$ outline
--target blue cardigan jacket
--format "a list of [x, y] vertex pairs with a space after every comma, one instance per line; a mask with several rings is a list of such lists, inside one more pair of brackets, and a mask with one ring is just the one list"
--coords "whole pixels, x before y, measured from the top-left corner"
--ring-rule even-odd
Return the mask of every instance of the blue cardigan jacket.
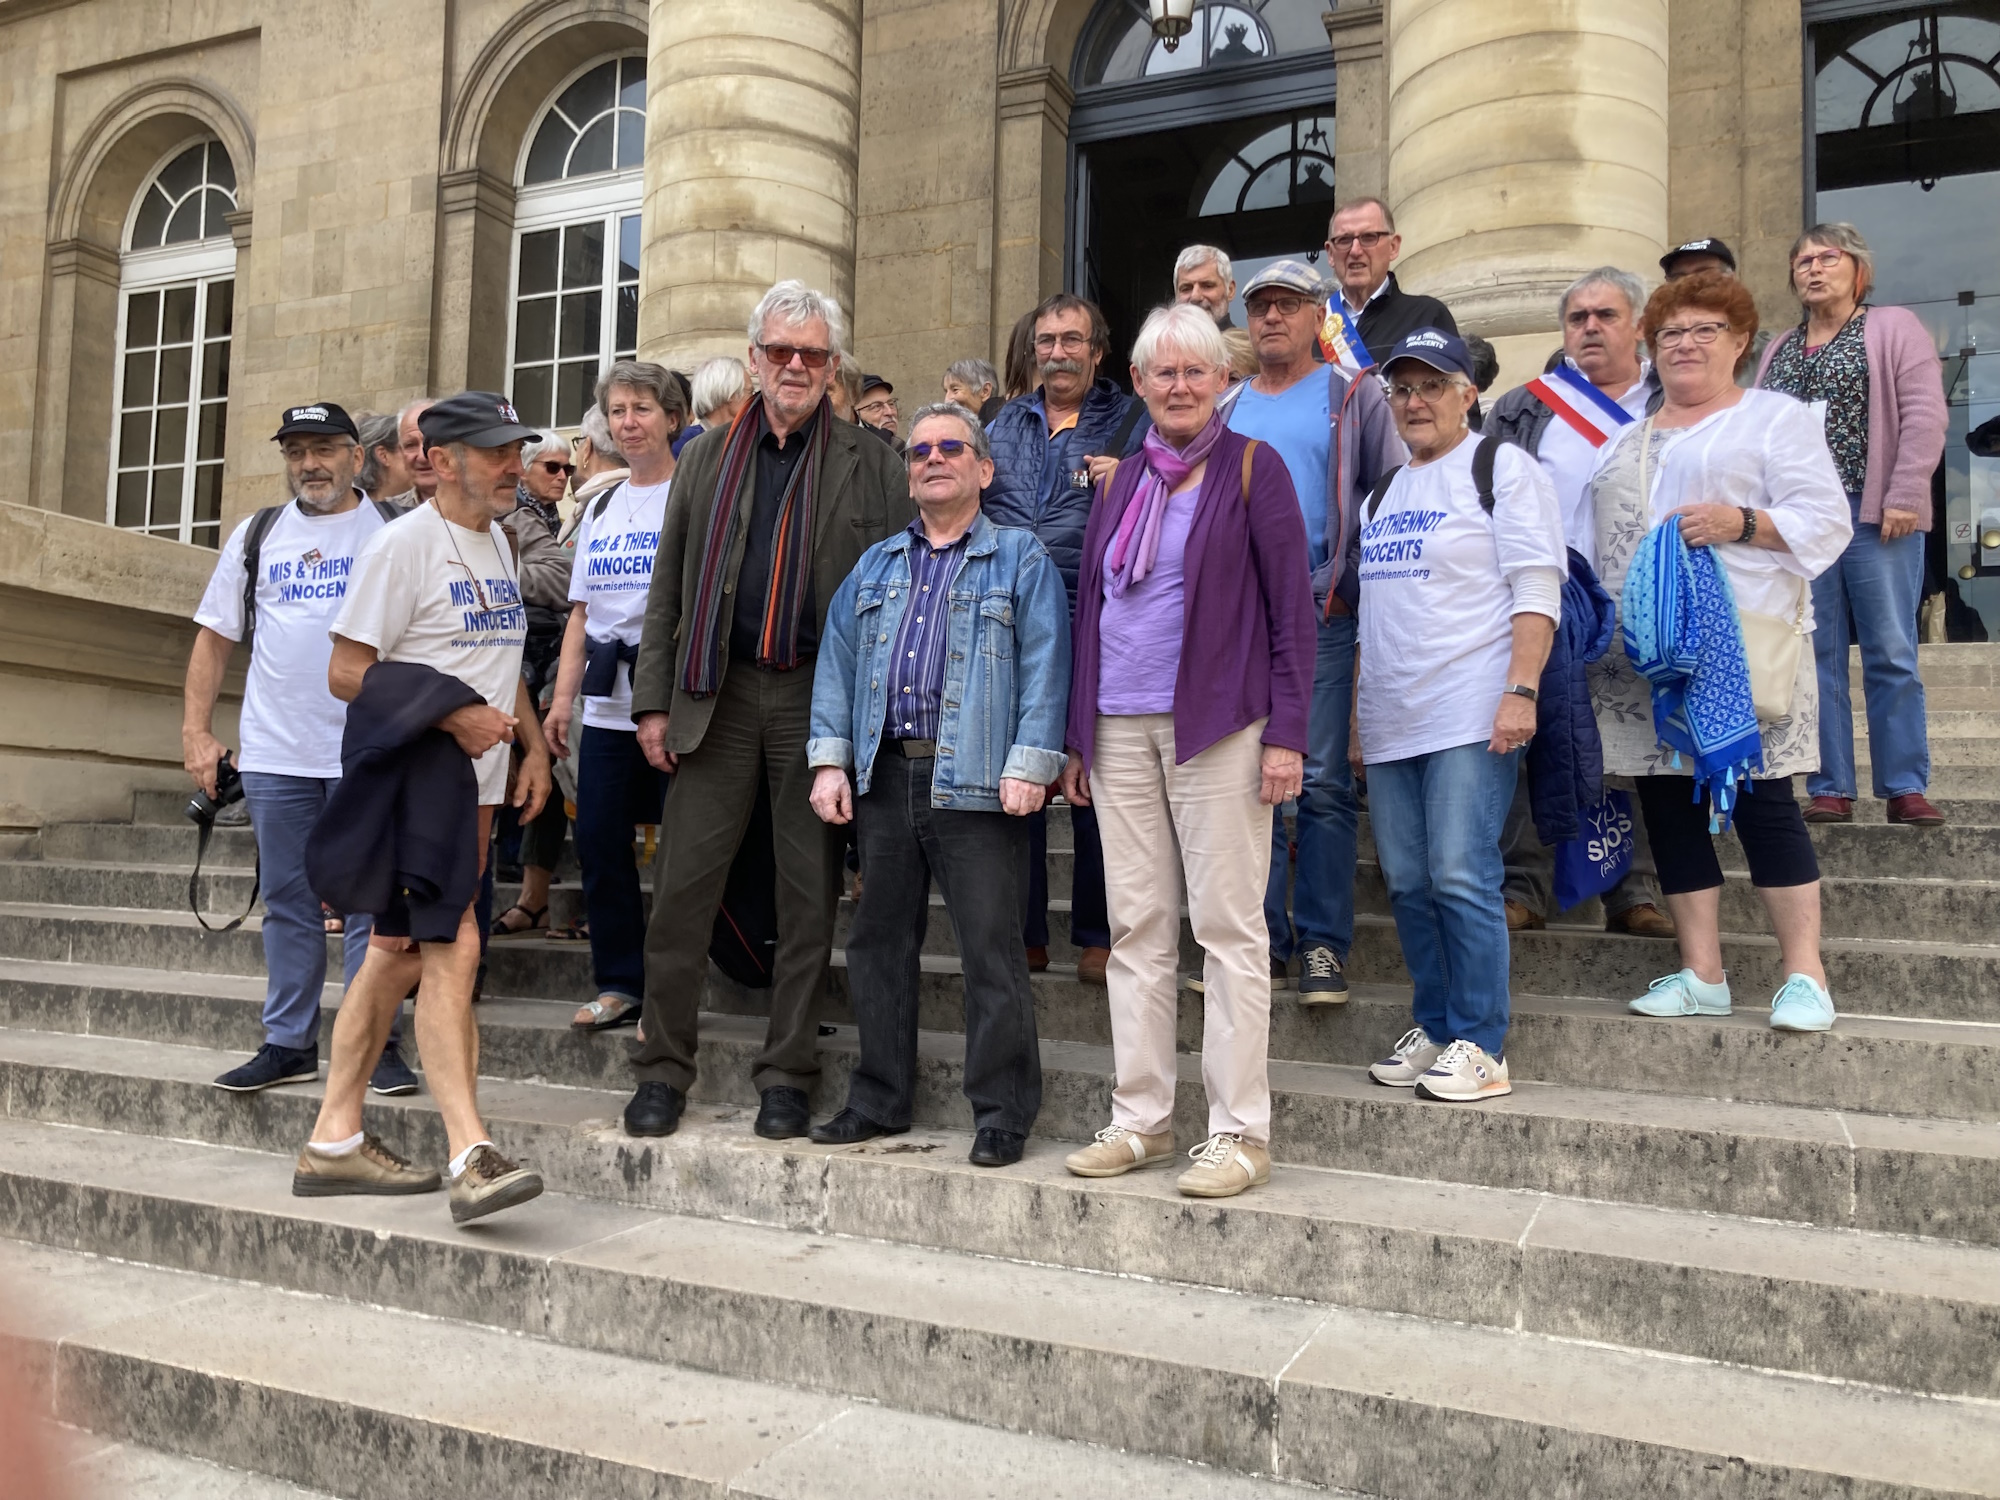
[[[982, 512], [996, 525], [1028, 529], [1042, 542], [1059, 571], [1074, 606], [1084, 533], [1090, 514], [1094, 487], [1059, 483], [1045, 504], [1042, 497], [1050, 443], [1040, 389], [1009, 401], [987, 428], [995, 465], [994, 479], [982, 495]], [[1135, 401], [1108, 378], [1100, 377], [1086, 396], [1066, 449], [1066, 465], [1073, 471], [1082, 470], [1085, 455], [1104, 454]], [[1143, 416], [1133, 426], [1121, 457], [1138, 450], [1148, 425]]]
[[1617, 615], [1613, 603], [1583, 556], [1569, 549], [1569, 572], [1562, 589], [1561, 616], [1538, 689], [1537, 731], [1526, 757], [1531, 806], [1537, 833], [1546, 846], [1576, 838], [1581, 831], [1580, 812], [1602, 800], [1602, 746], [1586, 675], [1586, 664], [1601, 658], [1610, 645]]

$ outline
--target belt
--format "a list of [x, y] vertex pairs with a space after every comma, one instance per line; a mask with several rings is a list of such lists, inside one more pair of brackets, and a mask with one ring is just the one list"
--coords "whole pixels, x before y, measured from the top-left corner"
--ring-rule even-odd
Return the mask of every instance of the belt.
[[1336, 593], [1330, 593], [1324, 618], [1351, 615], [1352, 611], [1343, 597]]
[[928, 739], [891, 739], [885, 742], [885, 747], [910, 760], [936, 758], [936, 741]]

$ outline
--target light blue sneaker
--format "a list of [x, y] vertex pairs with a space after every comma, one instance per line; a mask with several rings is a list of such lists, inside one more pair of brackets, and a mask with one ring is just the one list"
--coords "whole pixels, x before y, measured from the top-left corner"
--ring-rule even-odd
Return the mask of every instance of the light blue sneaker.
[[1773, 999], [1769, 1023], [1772, 1029], [1800, 1032], [1825, 1032], [1831, 1030], [1836, 1020], [1836, 1012], [1829, 993], [1815, 981], [1805, 975], [1793, 973], [1789, 977]]
[[1628, 1009], [1635, 1014], [1663, 1018], [1701, 1015], [1726, 1016], [1732, 1014], [1732, 999], [1726, 977], [1721, 983], [1711, 984], [1700, 980], [1692, 969], [1683, 969], [1677, 973], [1652, 981], [1647, 994], [1629, 1002]]

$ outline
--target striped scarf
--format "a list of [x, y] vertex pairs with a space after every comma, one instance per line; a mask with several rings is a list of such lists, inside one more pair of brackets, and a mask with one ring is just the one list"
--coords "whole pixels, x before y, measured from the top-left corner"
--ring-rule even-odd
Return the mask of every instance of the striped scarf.
[[[739, 508], [746, 508], [758, 444], [766, 430], [762, 401], [752, 400], [730, 427], [711, 503], [710, 523], [693, 601], [688, 612], [691, 634], [680, 686], [695, 697], [712, 696], [720, 687], [723, 645], [729, 636], [733, 597], [724, 593], [722, 574], [736, 533]], [[782, 497], [775, 526], [763, 624], [759, 632], [757, 665], [784, 671], [799, 666], [798, 632], [810, 579], [810, 556], [816, 494], [833, 420], [829, 403], [823, 396], [805, 452]]]

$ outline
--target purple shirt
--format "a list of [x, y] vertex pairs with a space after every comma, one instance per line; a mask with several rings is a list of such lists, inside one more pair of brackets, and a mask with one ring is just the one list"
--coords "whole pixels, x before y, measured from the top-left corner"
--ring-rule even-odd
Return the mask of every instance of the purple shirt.
[[1108, 579], [1103, 589], [1100, 635], [1098, 713], [1116, 715], [1172, 713], [1185, 624], [1184, 566], [1186, 546], [1194, 515], [1198, 488], [1191, 488], [1169, 498], [1161, 526], [1156, 561], [1151, 573], [1120, 596], [1113, 595]]
[[908, 528], [914, 538], [908, 553], [911, 572], [911, 596], [893, 648], [886, 728], [888, 739], [937, 739], [948, 632], [948, 593], [965, 557], [970, 530], [945, 547], [934, 550], [928, 541], [921, 515]]

